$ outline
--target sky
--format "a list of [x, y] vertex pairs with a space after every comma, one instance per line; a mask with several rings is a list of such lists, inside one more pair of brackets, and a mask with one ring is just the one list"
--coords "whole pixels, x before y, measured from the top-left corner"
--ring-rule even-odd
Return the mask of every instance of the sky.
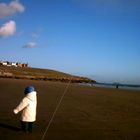
[[100, 82], [114, 83], [115, 82], [129, 84], [140, 84], [140, 0], [0, 0], [0, 60], [16, 62], [27, 63], [32, 67], [51, 69], [60, 71], [76, 75], [88, 77]]

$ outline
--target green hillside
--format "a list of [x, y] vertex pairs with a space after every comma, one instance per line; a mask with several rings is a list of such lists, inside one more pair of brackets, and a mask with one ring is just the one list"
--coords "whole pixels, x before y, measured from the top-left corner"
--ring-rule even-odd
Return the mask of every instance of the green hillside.
[[7, 78], [24, 79], [40, 80], [49, 81], [57, 81], [66, 82], [71, 80], [73, 82], [80, 83], [84, 82], [87, 83], [91, 82], [95, 82], [95, 81], [85, 77], [81, 77], [72, 75], [57, 71], [54, 70], [44, 69], [35, 68], [25, 67], [26, 68], [16, 67], [0, 66], [0, 77], [3, 78]]

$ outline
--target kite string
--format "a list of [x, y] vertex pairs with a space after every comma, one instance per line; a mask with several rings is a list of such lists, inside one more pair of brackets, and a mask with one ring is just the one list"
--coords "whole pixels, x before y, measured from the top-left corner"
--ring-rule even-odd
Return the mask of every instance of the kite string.
[[58, 109], [59, 108], [62, 101], [65, 95], [66, 94], [71, 82], [71, 78], [67, 85], [58, 103], [56, 107], [50, 120], [42, 136], [41, 140], [44, 140], [45, 137], [47, 132], [48, 132], [49, 129], [51, 124], [52, 124], [54, 118]]

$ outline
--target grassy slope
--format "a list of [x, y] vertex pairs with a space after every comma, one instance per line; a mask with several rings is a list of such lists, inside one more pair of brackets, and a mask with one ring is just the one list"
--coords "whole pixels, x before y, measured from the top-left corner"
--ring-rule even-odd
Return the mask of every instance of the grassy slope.
[[[61, 72], [56, 71], [52, 70], [44, 69], [35, 68], [31, 68], [27, 67], [29, 68], [12, 67], [0, 66], [0, 76], [3, 77], [13, 78], [22, 79], [30, 79], [41, 80], [45, 80], [62, 81], [69, 81], [71, 78], [73, 82], [91, 82], [90, 78], [89, 80], [88, 78], [75, 76]], [[96, 81], [91, 81], [94, 82]]]

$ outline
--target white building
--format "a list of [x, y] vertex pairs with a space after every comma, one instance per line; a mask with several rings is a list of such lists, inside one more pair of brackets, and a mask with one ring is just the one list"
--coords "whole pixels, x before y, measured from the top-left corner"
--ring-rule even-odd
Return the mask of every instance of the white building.
[[1, 60], [0, 65], [7, 66], [7, 62], [6, 61], [2, 61]]
[[7, 66], [20, 67], [28, 67], [28, 62], [27, 64], [25, 63], [12, 62], [6, 61], [0, 61], [0, 65], [3, 66]]
[[17, 67], [17, 63], [13, 62], [11, 62], [11, 66], [13, 66]]

